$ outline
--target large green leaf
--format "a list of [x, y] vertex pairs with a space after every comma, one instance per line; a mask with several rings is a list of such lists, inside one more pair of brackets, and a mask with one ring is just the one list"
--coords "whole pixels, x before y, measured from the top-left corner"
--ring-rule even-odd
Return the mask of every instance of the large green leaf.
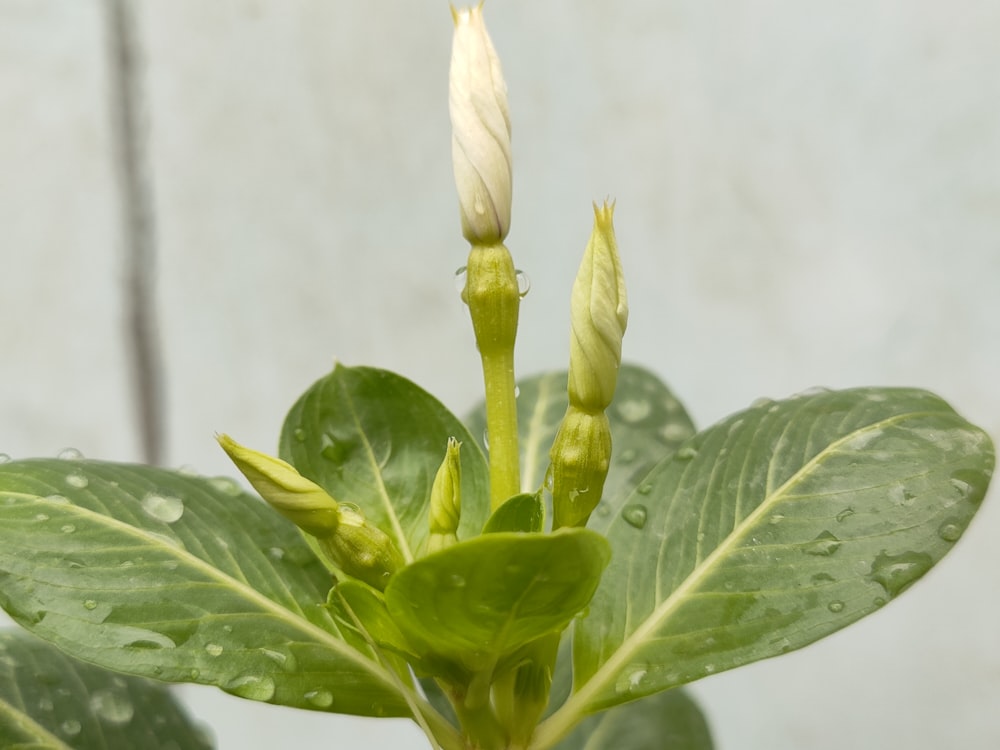
[[604, 538], [586, 529], [565, 529], [553, 534], [493, 533], [460, 543], [423, 558], [392, 576], [384, 595], [391, 616], [410, 641], [428, 651], [454, 660], [470, 671], [488, 669], [517, 648], [549, 632], [560, 630], [589, 602], [611, 553]]
[[364, 641], [345, 633], [324, 606], [331, 579], [292, 525], [228, 480], [209, 480], [157, 468], [86, 461], [34, 460], [0, 464], [0, 603], [23, 626], [78, 657], [120, 671], [159, 679], [216, 685], [242, 697], [305, 708], [366, 715], [409, 715], [409, 691], [382, 665]]
[[650, 750], [656, 748], [671, 750], [712, 750], [713, 745], [709, 728], [698, 706], [683, 689], [674, 689], [609, 709], [584, 719], [567, 738], [555, 746], [555, 750]]
[[955, 544], [980, 504], [993, 469], [993, 450], [987, 435], [961, 418], [941, 399], [917, 389], [868, 389], [804, 394], [779, 403], [762, 402], [699, 434], [647, 476], [616, 515], [607, 532], [615, 554], [586, 617], [575, 622], [574, 695], [548, 720], [553, 728], [570, 726], [580, 715], [806, 645], [878, 609], [920, 577]]
[[[603, 532], [629, 492], [637, 486], [644, 475], [694, 433], [694, 427], [684, 408], [670, 390], [652, 374], [642, 368], [626, 364], [621, 367], [614, 401], [608, 412], [612, 433], [613, 457], [603, 494], [604, 502], [596, 508], [588, 527]], [[541, 487], [549, 464], [549, 451], [568, 404], [566, 370], [529, 377], [518, 381], [518, 424], [522, 463], [522, 487], [525, 492], [535, 492]], [[485, 407], [481, 404], [465, 418], [469, 431], [481, 441], [486, 429]]]
[[463, 505], [459, 536], [464, 539], [480, 533], [489, 506], [488, 467], [481, 451], [464, 427], [440, 402], [411, 382], [391, 372], [365, 367], [346, 367], [338, 364], [332, 373], [316, 382], [294, 405], [286, 418], [280, 441], [280, 456], [305, 476], [323, 486], [336, 500], [357, 504], [367, 517], [392, 537], [408, 562], [416, 557], [429, 532], [427, 513], [432, 482], [445, 455], [448, 437], [454, 437], [463, 443], [461, 452]]
[[22, 631], [0, 631], [0, 746], [8, 750], [86, 748], [90, 750], [119, 750], [123, 748], [142, 748], [148, 750], [206, 749], [214, 746], [203, 730], [190, 720], [164, 684], [114, 673], [70, 658], [54, 647]]

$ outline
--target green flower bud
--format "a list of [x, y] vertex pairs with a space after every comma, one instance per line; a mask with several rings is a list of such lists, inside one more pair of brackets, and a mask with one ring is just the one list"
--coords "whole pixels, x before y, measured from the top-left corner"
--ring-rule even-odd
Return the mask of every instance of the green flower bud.
[[455, 24], [449, 78], [449, 108], [453, 131], [452, 146], [454, 173], [459, 197], [463, 235], [473, 244], [502, 242], [509, 230], [512, 187], [511, 149], [510, 140], [511, 130], [506, 91], [499, 60], [485, 27], [481, 5], [452, 12]]
[[435, 476], [431, 491], [429, 514], [430, 535], [427, 542], [427, 552], [430, 553], [446, 547], [457, 542], [457, 530], [460, 522], [461, 506], [461, 483], [460, 442], [451, 436], [448, 441], [445, 457]]
[[339, 524], [335, 533], [316, 538], [319, 548], [335, 566], [348, 575], [361, 580], [380, 591], [384, 590], [392, 574], [404, 566], [404, 560], [390, 537], [380, 529], [368, 522], [362, 514], [341, 504], [340, 509]]
[[227, 435], [218, 435], [217, 441], [252, 485], [269, 504], [305, 532], [316, 538], [316, 547], [336, 569], [383, 591], [390, 575], [404, 565], [403, 559], [390, 537], [365, 519], [360, 512], [344, 504], [337, 503], [322, 487], [302, 476], [287, 462], [241, 445]]
[[550, 453], [550, 473], [553, 504], [553, 528], [585, 526], [591, 514], [600, 501], [611, 458], [611, 434], [607, 417], [604, 413], [590, 414], [570, 405], [559, 428]]
[[605, 203], [601, 208], [594, 204], [595, 218], [593, 230], [573, 288], [571, 303], [571, 322], [572, 328], [569, 377], [569, 393], [570, 403], [584, 410], [596, 413], [605, 410], [613, 399], [621, 356], [621, 346], [627, 323], [628, 311], [625, 287], [613, 226], [614, 204]]
[[300, 475], [296, 469], [284, 461], [241, 445], [226, 434], [216, 436], [220, 445], [258, 493], [274, 508], [306, 532], [317, 537], [332, 533], [336, 530], [339, 522], [338, 504], [322, 487]]

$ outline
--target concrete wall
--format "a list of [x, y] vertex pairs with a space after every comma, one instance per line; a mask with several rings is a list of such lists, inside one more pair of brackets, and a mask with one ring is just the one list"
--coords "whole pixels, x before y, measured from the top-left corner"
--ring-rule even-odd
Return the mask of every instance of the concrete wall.
[[[661, 372], [703, 426], [763, 395], [778, 397], [812, 386], [920, 385], [938, 392], [997, 437], [1000, 431], [1000, 275], [1000, 3], [985, 0], [807, 3], [791, 0], [581, 2], [490, 0], [486, 15], [505, 66], [514, 123], [515, 197], [510, 247], [533, 283], [522, 310], [521, 372], [564, 366], [568, 348], [567, 294], [591, 223], [590, 201], [613, 196], [632, 312], [625, 357]], [[211, 434], [225, 429], [251, 445], [273, 446], [285, 409], [337, 359], [399, 370], [461, 412], [478, 398], [479, 372], [465, 313], [453, 288], [452, 272], [465, 259], [450, 171], [446, 81], [451, 27], [447, 3], [316, 0], [140, 0], [134, 3], [156, 249], [154, 306], [159, 319], [167, 462], [213, 473], [231, 473]], [[123, 206], [106, 4], [103, 0], [0, 0], [0, 451], [16, 456], [51, 455], [70, 444], [92, 457], [139, 461], [142, 453], [132, 387]], [[1000, 520], [997, 492], [941, 568], [887, 609], [805, 651], [710, 678], [696, 687], [722, 750], [829, 750], [842, 747], [983, 750], [1000, 746], [999, 549], [991, 534]], [[182, 688], [194, 712], [214, 724], [222, 748], [274, 748], [293, 735], [299, 748], [424, 745], [408, 724], [360, 721], [251, 704], [206, 689]]]

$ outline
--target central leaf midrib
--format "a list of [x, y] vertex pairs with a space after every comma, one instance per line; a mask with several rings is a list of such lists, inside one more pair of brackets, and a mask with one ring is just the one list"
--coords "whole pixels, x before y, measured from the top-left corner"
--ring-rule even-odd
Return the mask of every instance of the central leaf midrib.
[[50, 732], [26, 713], [18, 709], [5, 699], [0, 698], [0, 716], [9, 716], [18, 728], [22, 729], [36, 740], [46, 743], [46, 747], [55, 750], [72, 750], [72, 748]]
[[643, 623], [622, 642], [612, 655], [591, 677], [580, 690], [574, 693], [561, 708], [545, 722], [550, 722], [557, 716], [580, 706], [580, 713], [584, 712], [591, 698], [617, 677], [619, 671], [675, 609], [687, 599], [688, 593], [700, 583], [715, 566], [718, 560], [733, 549], [736, 542], [754, 528], [757, 520], [771, 509], [791, 487], [803, 479], [827, 457], [848, 441], [866, 432], [880, 430], [897, 422], [933, 415], [938, 412], [906, 412], [866, 425], [847, 434], [828, 445], [808, 461], [769, 496], [765, 497], [758, 505], [701, 563], [697, 565], [680, 585], [650, 613]]

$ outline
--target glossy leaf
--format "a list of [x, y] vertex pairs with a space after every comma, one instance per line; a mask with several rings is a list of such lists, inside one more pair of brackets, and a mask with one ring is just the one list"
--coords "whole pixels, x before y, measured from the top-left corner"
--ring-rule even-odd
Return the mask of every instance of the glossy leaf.
[[[604, 501], [591, 517], [588, 527], [598, 531], [605, 529], [627, 494], [638, 485], [645, 474], [695, 432], [693, 425], [684, 408], [668, 388], [655, 376], [642, 368], [626, 364], [621, 367], [614, 401], [608, 411], [613, 447], [612, 462], [604, 488]], [[518, 382], [518, 423], [522, 460], [522, 487], [525, 492], [535, 492], [541, 487], [549, 464], [549, 451], [567, 407], [567, 371], [562, 371], [529, 377]], [[470, 431], [475, 436], [483, 436], [485, 429], [485, 410], [482, 404], [465, 419]]]
[[324, 487], [337, 501], [357, 504], [371, 521], [392, 537], [408, 562], [414, 558], [429, 533], [427, 513], [432, 482], [445, 454], [449, 436], [462, 441], [462, 515], [458, 534], [460, 539], [478, 535], [485, 521], [489, 503], [488, 467], [479, 447], [463, 426], [438, 400], [401, 376], [377, 368], [336, 366], [332, 373], [316, 382], [294, 405], [286, 418], [280, 441], [280, 456], [305, 476]]
[[482, 533], [513, 532], [542, 532], [545, 516], [544, 504], [538, 494], [521, 494], [510, 498], [491, 515]]
[[683, 689], [674, 689], [609, 709], [584, 719], [567, 738], [555, 746], [556, 750], [649, 750], [653, 748], [666, 748], [670, 750], [712, 750], [713, 745], [709, 728], [699, 707]]
[[90, 750], [118, 750], [122, 748], [203, 750], [213, 746], [203, 730], [194, 724], [174, 699], [166, 685], [143, 679], [121, 675], [70, 658], [51, 645], [22, 631], [0, 631], [0, 746], [9, 750], [33, 748], [86, 748]]
[[385, 598], [390, 614], [410, 641], [427, 651], [459, 661], [468, 670], [490, 669], [502, 656], [545, 634], [563, 628], [590, 600], [608, 561], [609, 547], [601, 536], [584, 529], [567, 529], [554, 534], [493, 533], [460, 543], [425, 557], [397, 573], [386, 587]]
[[186, 681], [215, 685], [242, 697], [298, 707], [366, 715], [408, 715], [410, 711], [398, 678], [381, 665], [366, 643], [345, 632], [323, 607], [331, 579], [291, 524], [229, 480], [210, 480], [154, 468], [87, 461], [35, 460], [0, 464], [0, 603], [20, 624], [74, 655], [115, 670], [172, 681]]
[[615, 517], [607, 534], [615, 552], [587, 616], [575, 623], [574, 662], [575, 694], [548, 721], [568, 726], [579, 715], [679, 685], [702, 676], [802, 647], [874, 611], [918, 579], [954, 545], [982, 501], [993, 467], [992, 445], [985, 433], [963, 420], [941, 399], [917, 389], [866, 389], [805, 394], [779, 403], [760, 403], [697, 435], [644, 479]]

